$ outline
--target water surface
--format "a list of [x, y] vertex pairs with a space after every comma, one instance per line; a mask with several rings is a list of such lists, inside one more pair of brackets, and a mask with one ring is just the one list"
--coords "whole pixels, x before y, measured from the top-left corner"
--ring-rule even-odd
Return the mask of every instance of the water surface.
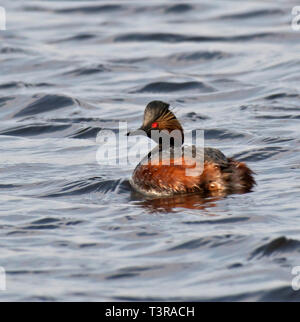
[[[300, 33], [291, 29], [291, 8], [298, 4], [293, 1], [246, 1], [237, 5], [237, 1], [158, 1], [140, 3], [133, 1], [106, 2], [14, 1], [3, 0], [1, 5], [7, 10], [7, 31], [0, 31], [0, 242], [1, 248], [0, 263], [7, 271], [7, 292], [0, 292], [0, 299], [4, 301], [72, 300], [76, 301], [163, 300], [300, 300], [300, 293], [291, 290], [292, 267], [300, 264], [300, 184], [299, 111], [300, 83]], [[228, 155], [246, 162], [256, 173], [257, 186], [252, 193], [218, 198], [202, 199], [195, 195], [149, 200], [133, 192], [128, 181], [135, 165], [109, 167], [96, 162], [97, 145], [96, 136], [101, 129], [117, 131], [119, 121], [128, 122], [133, 129], [140, 125], [145, 105], [156, 98], [171, 103], [186, 130], [205, 129], [205, 145], [218, 148]]]

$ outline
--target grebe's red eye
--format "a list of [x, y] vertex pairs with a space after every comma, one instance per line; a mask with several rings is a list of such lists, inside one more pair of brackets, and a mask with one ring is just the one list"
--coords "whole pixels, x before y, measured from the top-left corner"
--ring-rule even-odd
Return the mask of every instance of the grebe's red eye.
[[158, 123], [157, 122], [153, 122], [155, 123], [152, 123], [152, 128], [157, 128], [158, 127]]

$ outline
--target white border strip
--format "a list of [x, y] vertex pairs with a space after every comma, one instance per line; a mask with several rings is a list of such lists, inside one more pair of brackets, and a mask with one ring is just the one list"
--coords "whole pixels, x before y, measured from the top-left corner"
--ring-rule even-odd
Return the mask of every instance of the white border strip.
[[292, 10], [292, 15], [295, 16], [292, 20], [292, 29], [295, 31], [300, 31], [300, 6], [295, 6]]
[[1, 7], [0, 8], [0, 30], [6, 30], [6, 12], [5, 8]]
[[0, 291], [6, 291], [6, 273], [4, 268], [0, 266]]

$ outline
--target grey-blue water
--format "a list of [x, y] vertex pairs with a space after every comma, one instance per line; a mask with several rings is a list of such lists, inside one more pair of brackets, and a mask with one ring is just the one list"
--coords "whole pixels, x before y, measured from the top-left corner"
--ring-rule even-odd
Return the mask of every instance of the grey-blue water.
[[[0, 31], [0, 264], [6, 271], [7, 291], [0, 291], [0, 301], [48, 301], [193, 300], [300, 300], [300, 293], [292, 289], [292, 267], [300, 265], [300, 125], [300, 32], [291, 29], [292, 9], [298, 1], [166, 1], [67, 1], [16, 1], [2, 0], [1, 5], [6, 9], [7, 31]], [[140, 125], [145, 105], [154, 98], [170, 103], [186, 130], [205, 129], [205, 145], [221, 149], [225, 154], [246, 162], [256, 173], [257, 185], [252, 193], [221, 198], [203, 199], [193, 196], [149, 200], [133, 193], [128, 182], [134, 166], [103, 166], [96, 161], [97, 146], [96, 137], [100, 129], [117, 129], [119, 121], [127, 121], [130, 127], [135, 128]]]

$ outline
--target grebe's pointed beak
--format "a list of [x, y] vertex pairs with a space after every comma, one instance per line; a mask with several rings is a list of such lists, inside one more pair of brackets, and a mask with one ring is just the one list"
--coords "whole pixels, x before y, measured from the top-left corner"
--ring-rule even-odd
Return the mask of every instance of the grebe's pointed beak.
[[136, 130], [130, 131], [125, 135], [127, 136], [131, 136], [142, 135], [147, 136], [147, 134], [143, 127], [140, 128]]

